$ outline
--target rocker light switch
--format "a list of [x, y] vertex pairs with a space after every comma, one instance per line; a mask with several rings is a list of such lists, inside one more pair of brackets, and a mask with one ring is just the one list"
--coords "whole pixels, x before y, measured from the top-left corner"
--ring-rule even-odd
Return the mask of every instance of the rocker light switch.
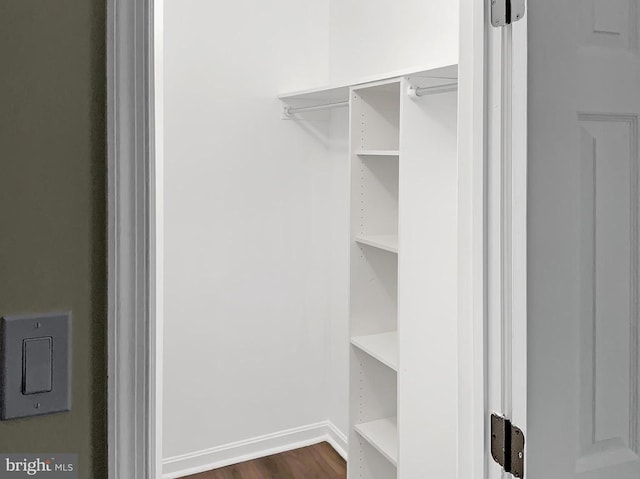
[[70, 411], [71, 369], [71, 313], [58, 313], [56, 314], [20, 316], [7, 316], [0, 319], [0, 420], [5, 420]]
[[22, 393], [25, 395], [48, 392], [52, 391], [52, 338], [50, 337], [23, 340], [23, 366]]

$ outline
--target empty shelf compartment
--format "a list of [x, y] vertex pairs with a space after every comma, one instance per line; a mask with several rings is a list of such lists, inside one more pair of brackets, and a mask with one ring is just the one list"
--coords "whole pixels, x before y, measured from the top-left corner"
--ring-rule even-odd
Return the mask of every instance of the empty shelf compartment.
[[368, 354], [382, 363], [395, 371], [398, 371], [398, 338], [397, 331], [383, 333], [363, 336], [356, 336], [351, 339], [351, 343], [356, 347]]
[[397, 417], [391, 417], [369, 422], [355, 425], [355, 429], [358, 434], [369, 443], [389, 461], [397, 467], [398, 451]]

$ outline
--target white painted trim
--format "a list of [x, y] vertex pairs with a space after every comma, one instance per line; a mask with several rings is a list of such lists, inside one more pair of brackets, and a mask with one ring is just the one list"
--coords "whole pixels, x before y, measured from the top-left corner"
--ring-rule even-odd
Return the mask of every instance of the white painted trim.
[[150, 275], [151, 279], [150, 310], [150, 351], [149, 388], [150, 392], [149, 405], [150, 426], [149, 431], [149, 444], [151, 449], [149, 457], [149, 479], [158, 479], [162, 476], [163, 412], [163, 395], [164, 281], [164, 61], [164, 0], [150, 0], [153, 6], [151, 19], [152, 27], [150, 42], [152, 53], [152, 61], [150, 81], [150, 88], [153, 93], [150, 111], [150, 125], [152, 152], [150, 164], [150, 226]]
[[[486, 177], [487, 224], [486, 243], [487, 258], [486, 265], [486, 289], [487, 299], [486, 334], [487, 388], [486, 392], [487, 410], [485, 414], [485, 427], [489, 430], [489, 415], [494, 412], [502, 415], [502, 366], [501, 327], [502, 315], [500, 306], [502, 301], [501, 292], [502, 265], [501, 258], [502, 244], [501, 213], [502, 183], [501, 166], [502, 88], [502, 28], [488, 27], [487, 46], [487, 113], [486, 140], [487, 144]], [[489, 434], [487, 430], [485, 479], [502, 479], [503, 474], [501, 470], [490, 457]]]
[[327, 441], [340, 456], [346, 461], [347, 459], [348, 443], [348, 439], [346, 435], [340, 430], [331, 422], [327, 421], [328, 430], [328, 434]]
[[[527, 16], [512, 25], [490, 30], [487, 54], [489, 67], [488, 76], [487, 138], [488, 146], [488, 216], [490, 220], [487, 227], [488, 271], [487, 288], [489, 311], [487, 318], [487, 408], [486, 421], [493, 411], [508, 418], [527, 434], [526, 408], [527, 392], [527, 141]], [[486, 452], [488, 461], [486, 479], [496, 479], [504, 477], [503, 471], [490, 457], [487, 443]], [[525, 441], [525, 469], [527, 445]]]
[[257, 437], [165, 459], [163, 463], [163, 479], [174, 479], [215, 469], [226, 466], [323, 442], [327, 442], [346, 460], [347, 438], [335, 425], [328, 421], [308, 425]]
[[154, 47], [154, 24], [162, 13], [154, 11], [154, 0], [107, 0], [107, 134], [108, 156], [108, 462], [108, 478], [113, 479], [152, 479], [156, 477], [161, 454], [160, 447], [161, 383], [161, 323], [154, 319], [161, 306], [161, 268], [156, 267], [155, 260], [160, 255], [162, 242], [153, 233], [162, 226], [156, 222], [156, 207], [161, 204], [161, 165], [156, 165], [153, 158], [157, 151], [155, 128], [162, 125], [157, 121], [154, 100], [163, 92], [154, 85], [157, 76], [154, 61], [160, 58]]
[[[512, 308], [512, 338], [511, 419], [523, 432], [527, 437], [527, 390], [528, 386], [527, 363], [528, 350], [527, 345], [527, 213], [528, 155], [528, 117], [527, 113], [528, 89], [528, 19], [526, 15], [523, 19], [513, 25], [513, 67], [512, 80], [513, 84], [512, 145], [512, 213], [511, 217], [512, 245], [512, 264], [513, 272], [511, 280]], [[525, 441], [525, 477], [527, 477], [527, 445]]]
[[458, 395], [459, 399], [458, 416], [458, 449], [457, 478], [485, 479], [487, 458], [485, 444], [487, 435], [485, 418], [487, 414], [486, 393], [486, 242], [486, 157], [487, 153], [486, 96], [486, 54], [487, 30], [491, 28], [485, 10], [488, 3], [474, 0], [460, 0], [460, 40], [458, 122], [458, 222], [459, 228], [458, 259], [458, 352], [459, 370]]

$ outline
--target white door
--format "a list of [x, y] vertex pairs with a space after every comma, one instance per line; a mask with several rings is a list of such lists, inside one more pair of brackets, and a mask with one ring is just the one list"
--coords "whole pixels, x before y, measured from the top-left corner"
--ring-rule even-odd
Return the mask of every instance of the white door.
[[[501, 321], [501, 341], [492, 336], [501, 364], [501, 377], [491, 383], [500, 385], [502, 397], [491, 404], [495, 410], [523, 423], [526, 436], [526, 478], [537, 479], [640, 479], [640, 329], [639, 325], [640, 197], [639, 181], [640, 45], [639, 0], [532, 0], [527, 4], [528, 46], [527, 102], [514, 97], [515, 108], [526, 104], [526, 119], [514, 115], [514, 129], [527, 121], [526, 188], [526, 234], [521, 239], [516, 232], [525, 211], [518, 211], [518, 175], [511, 176], [514, 192], [508, 192], [513, 210], [502, 208], [502, 230], [511, 225], [514, 236], [501, 236], [514, 241], [513, 256], [501, 262], [503, 273], [512, 275], [500, 292], [503, 315], [511, 316]], [[518, 252], [527, 247], [522, 269], [518, 269]], [[524, 164], [521, 156], [513, 155], [514, 172]], [[518, 281], [526, 264], [526, 276]], [[516, 47], [514, 56], [525, 54]]]

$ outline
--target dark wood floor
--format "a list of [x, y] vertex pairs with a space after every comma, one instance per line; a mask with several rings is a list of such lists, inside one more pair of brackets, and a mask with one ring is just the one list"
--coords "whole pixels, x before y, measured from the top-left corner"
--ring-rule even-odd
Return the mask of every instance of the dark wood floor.
[[346, 462], [328, 443], [324, 442], [319, 444], [294, 450], [234, 465], [207, 472], [189, 476], [183, 479], [346, 479]]

